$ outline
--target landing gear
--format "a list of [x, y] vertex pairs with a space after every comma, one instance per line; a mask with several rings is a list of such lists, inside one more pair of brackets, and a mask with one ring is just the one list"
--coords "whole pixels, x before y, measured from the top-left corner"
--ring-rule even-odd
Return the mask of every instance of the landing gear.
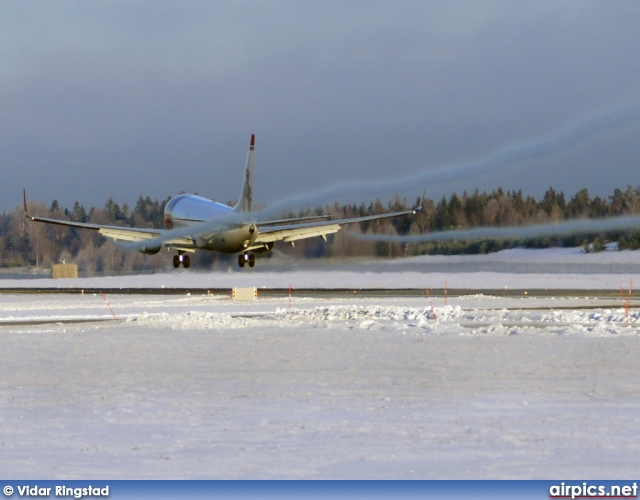
[[183, 252], [179, 252], [179, 254], [174, 256], [173, 259], [173, 264], [174, 268], [179, 268], [180, 264], [182, 264], [185, 269], [189, 268], [190, 266], [190, 259], [189, 255], [185, 255]]
[[256, 255], [252, 254], [243, 253], [238, 256], [238, 263], [239, 267], [243, 268], [245, 265], [245, 263], [248, 263], [249, 267], [253, 268], [255, 265], [255, 256]]

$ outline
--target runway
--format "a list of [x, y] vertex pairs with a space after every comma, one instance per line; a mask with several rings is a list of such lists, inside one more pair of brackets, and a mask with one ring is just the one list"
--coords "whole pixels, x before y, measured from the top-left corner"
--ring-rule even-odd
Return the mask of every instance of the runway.
[[[515, 298], [520, 297], [573, 297], [606, 298], [616, 299], [620, 298], [620, 291], [608, 289], [559, 289], [555, 288], [533, 289], [466, 288], [462, 289], [429, 288], [427, 293], [427, 288], [277, 288], [256, 287], [259, 297], [268, 298], [280, 298], [290, 296], [316, 298], [346, 298], [355, 296], [367, 298], [422, 297], [430, 296], [435, 297], [459, 297], [473, 295], [481, 295], [493, 297]], [[231, 296], [233, 288], [171, 287], [59, 287], [51, 286], [49, 287], [0, 287], [0, 294], [98, 294], [102, 293], [110, 295], [201, 295]]]

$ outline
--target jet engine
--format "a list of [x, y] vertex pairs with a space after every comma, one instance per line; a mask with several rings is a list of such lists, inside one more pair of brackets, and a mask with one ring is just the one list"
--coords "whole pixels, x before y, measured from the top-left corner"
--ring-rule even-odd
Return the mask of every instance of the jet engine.
[[161, 249], [162, 245], [160, 244], [154, 244], [156, 245], [151, 245], [147, 246], [147, 245], [141, 247], [138, 251], [144, 254], [149, 255], [153, 255], [158, 253]]

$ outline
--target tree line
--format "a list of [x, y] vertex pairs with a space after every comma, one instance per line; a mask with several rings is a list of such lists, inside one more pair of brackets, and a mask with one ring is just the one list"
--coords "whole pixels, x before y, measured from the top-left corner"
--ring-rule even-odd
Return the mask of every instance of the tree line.
[[[640, 187], [627, 186], [626, 190], [616, 189], [610, 197], [591, 197], [587, 189], [582, 189], [570, 198], [550, 186], [541, 199], [523, 195], [522, 190], [505, 192], [500, 188], [490, 192], [454, 193], [438, 200], [418, 198], [411, 203], [398, 196], [385, 204], [378, 199], [370, 203], [325, 205], [289, 213], [283, 217], [301, 217], [313, 215], [330, 215], [337, 219], [407, 210], [423, 202], [423, 210], [412, 216], [357, 223], [347, 227], [350, 231], [363, 234], [416, 235], [440, 231], [486, 227], [513, 227], [556, 223], [573, 219], [591, 219], [640, 214]], [[80, 270], [87, 273], [126, 271], [159, 270], [169, 266], [170, 253], [165, 252], [152, 256], [122, 249], [110, 243], [94, 231], [31, 222], [25, 218], [21, 207], [0, 216], [0, 267], [28, 267], [49, 268], [53, 263], [70, 262], [78, 264]], [[514, 247], [541, 248], [555, 246], [582, 246], [585, 251], [600, 251], [609, 242], [617, 242], [619, 249], [640, 249], [640, 229], [601, 233], [514, 239], [492, 238], [445, 240], [422, 243], [395, 243], [359, 240], [342, 231], [328, 237], [327, 243], [321, 237], [297, 241], [295, 247], [281, 242], [273, 252], [301, 258], [344, 257], [360, 256], [377, 257], [391, 257], [432, 254], [486, 253]], [[140, 196], [134, 207], [119, 204], [110, 196], [103, 208], [92, 207], [88, 210], [76, 201], [71, 209], [63, 208], [56, 199], [48, 206], [42, 203], [29, 203], [31, 215], [100, 224], [156, 228], [164, 228], [164, 208], [170, 197], [161, 200]], [[236, 257], [201, 251], [192, 258], [192, 266], [204, 268], [234, 262]]]

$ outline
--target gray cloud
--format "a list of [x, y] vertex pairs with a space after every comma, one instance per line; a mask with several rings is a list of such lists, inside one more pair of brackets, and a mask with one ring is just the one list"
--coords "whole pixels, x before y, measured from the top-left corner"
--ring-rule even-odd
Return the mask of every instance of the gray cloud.
[[[0, 42], [4, 48], [0, 68], [0, 167], [4, 181], [0, 186], [1, 211], [20, 203], [20, 190], [26, 186], [31, 198], [49, 202], [56, 198], [69, 207], [76, 199], [87, 206], [103, 204], [110, 194], [119, 202], [134, 203], [140, 194], [163, 198], [184, 189], [225, 202], [237, 197], [249, 134], [257, 132], [256, 197], [264, 202], [349, 182], [391, 180], [449, 166], [480, 162], [509, 147], [546, 137], [592, 115], [640, 100], [639, 13], [636, 2], [431, 2], [177, 2], [41, 3], [6, 2], [0, 9]], [[550, 185], [571, 194], [583, 187], [604, 195], [636, 181], [639, 125], [629, 124], [597, 134], [570, 151], [522, 164], [522, 169], [450, 180], [429, 191], [429, 195], [502, 187], [539, 195]], [[402, 194], [412, 198], [421, 188]]]

